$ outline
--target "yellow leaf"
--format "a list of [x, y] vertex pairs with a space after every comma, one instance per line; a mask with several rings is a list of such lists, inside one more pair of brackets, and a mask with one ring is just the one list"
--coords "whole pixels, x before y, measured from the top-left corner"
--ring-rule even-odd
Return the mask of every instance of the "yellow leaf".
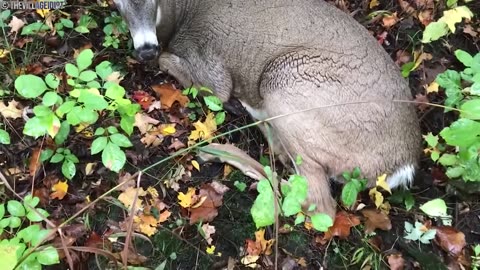
[[[119, 195], [118, 200], [122, 202], [125, 206], [129, 208], [132, 206], [135, 199], [135, 195], [137, 194], [137, 188], [131, 187], [129, 187], [123, 192]], [[138, 210], [142, 207], [143, 204], [141, 199], [137, 197], [135, 209]], [[138, 196], [145, 196], [147, 192], [143, 190], [143, 188], [138, 188]]]
[[92, 174], [93, 173], [95, 168], [97, 164], [98, 163], [87, 163], [85, 167], [85, 173], [87, 176]]
[[165, 136], [171, 135], [175, 134], [176, 131], [175, 124], [162, 124], [160, 127], [160, 133]]
[[213, 137], [214, 132], [216, 131], [217, 127], [214, 114], [210, 112], [207, 116], [204, 122], [198, 121], [196, 123], [192, 123], [196, 130], [193, 130], [188, 138], [190, 146], [194, 141], [200, 140], [199, 139], [203, 140], [207, 140]]
[[376, 185], [377, 187], [381, 187], [385, 190], [391, 194], [391, 190], [386, 180], [387, 175], [385, 173], [377, 178]]
[[178, 196], [177, 197], [179, 201], [179, 203], [183, 208], [187, 208], [191, 206], [193, 203], [193, 197], [195, 194], [195, 188], [189, 187], [187, 192], [185, 195], [183, 192], [179, 192]]
[[200, 167], [199, 163], [195, 160], [191, 160], [193, 161], [191, 162], [193, 167], [196, 169], [198, 170], [196, 171], [200, 171]]
[[213, 245], [206, 248], [206, 253], [212, 255], [214, 254], [215, 250], [215, 246]]
[[256, 263], [260, 257], [259, 255], [247, 255], [241, 259], [241, 263], [244, 265], [253, 269], [257, 268], [258, 265]]
[[147, 188], [147, 192], [154, 198], [157, 198], [159, 196], [158, 192], [154, 187], [150, 186]]
[[473, 16], [473, 14], [470, 9], [466, 6], [461, 6], [445, 11], [444, 12], [443, 17], [440, 18], [439, 21], [442, 21], [447, 24], [452, 33], [456, 32], [455, 31], [455, 24], [461, 22], [463, 18], [471, 19]]
[[50, 198], [62, 200], [67, 193], [68, 189], [68, 185], [66, 181], [65, 182], [59, 181], [59, 182], [52, 186], [52, 191], [54, 192], [50, 194]]
[[138, 218], [134, 217], [134, 222], [138, 224], [138, 227], [139, 231], [147, 235], [148, 236], [152, 236], [157, 230], [157, 221], [153, 216], [149, 215], [145, 215], [141, 214]]
[[272, 253], [272, 249], [271, 248], [273, 244], [274, 239], [266, 240], [265, 241], [264, 235], [265, 231], [266, 230], [262, 229], [256, 232], [255, 231], [256, 242], [258, 242], [261, 244], [262, 252], [262, 253], [266, 255], [270, 255]]
[[50, 12], [49, 9], [36, 9], [36, 13], [40, 15], [43, 18], [45, 18], [49, 13]]
[[230, 164], [225, 164], [224, 168], [223, 177], [226, 178], [227, 178], [227, 176], [231, 173], [233, 169], [232, 166], [228, 165]]
[[414, 57], [414, 63], [415, 63], [412, 69], [411, 69], [412, 71], [417, 69], [420, 64], [425, 60], [430, 60], [432, 59], [432, 55], [431, 54], [419, 51], [414, 51], [413, 55]]
[[10, 50], [4, 49], [0, 49], [0, 59], [2, 58], [6, 58], [10, 52]]
[[434, 82], [430, 83], [426, 89], [427, 94], [430, 93], [437, 93], [439, 89], [439, 84], [437, 82], [433, 81]]
[[371, 0], [369, 6], [370, 10], [371, 9], [379, 5], [379, 4], [378, 0]]
[[378, 191], [376, 187], [371, 189], [370, 188], [369, 195], [370, 197], [374, 202], [377, 208], [378, 208], [383, 204], [384, 198], [382, 194]]

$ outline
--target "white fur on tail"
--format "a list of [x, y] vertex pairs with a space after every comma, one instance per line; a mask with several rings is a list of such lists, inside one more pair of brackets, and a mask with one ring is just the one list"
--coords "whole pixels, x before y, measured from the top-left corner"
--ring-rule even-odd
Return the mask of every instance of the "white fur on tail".
[[399, 187], [410, 188], [413, 182], [414, 174], [415, 170], [413, 165], [406, 165], [396, 170], [394, 174], [389, 177], [388, 176], [387, 182], [390, 188], [393, 189]]

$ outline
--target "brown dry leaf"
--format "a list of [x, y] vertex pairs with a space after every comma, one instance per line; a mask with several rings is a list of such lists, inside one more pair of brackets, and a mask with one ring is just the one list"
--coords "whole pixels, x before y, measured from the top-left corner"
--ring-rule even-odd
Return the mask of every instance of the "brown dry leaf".
[[18, 110], [19, 104], [17, 101], [13, 100], [12, 99], [9, 103], [8, 101], [8, 106], [5, 106], [3, 102], [0, 102], [0, 114], [5, 118], [9, 118], [14, 119], [21, 118], [23, 110], [19, 109]]
[[340, 212], [337, 212], [333, 226], [329, 228], [329, 229], [324, 235], [323, 240], [325, 243], [337, 235], [341, 239], [346, 239], [350, 234], [350, 229], [360, 224], [360, 219], [356, 216], [343, 211]]
[[252, 255], [253, 256], [265, 254], [265, 255], [269, 255], [273, 252], [271, 248], [274, 242], [274, 239], [266, 240], [265, 237], [265, 231], [266, 230], [262, 229], [255, 232], [255, 241], [248, 239], [246, 241], [246, 250], [248, 255]]
[[154, 91], [156, 92], [159, 97], [161, 102], [162, 108], [168, 109], [171, 108], [174, 102], [178, 101], [183, 108], [189, 101], [188, 97], [184, 96], [180, 90], [175, 88], [172, 84], [162, 84], [160, 85], [155, 85], [151, 86]]
[[[138, 188], [130, 187], [123, 192], [119, 195], [118, 200], [122, 202], [126, 207], [130, 208], [133, 204], [138, 189], [138, 197], [144, 196], [146, 195], [146, 191], [144, 191], [142, 187]], [[138, 210], [142, 207], [143, 203], [141, 199], [137, 197], [135, 209]]]
[[164, 137], [158, 134], [160, 132], [149, 132], [149, 133], [144, 135], [144, 137], [142, 137], [140, 141], [146, 146], [144, 147], [157, 147], [161, 145], [163, 141]]
[[478, 32], [480, 29], [476, 30], [470, 25], [465, 25], [463, 32], [467, 34], [468, 34], [473, 37], [477, 37], [479, 34], [479, 32]]
[[386, 214], [382, 211], [374, 209], [363, 209], [361, 212], [366, 219], [365, 222], [365, 234], [369, 234], [375, 230], [375, 229], [379, 229], [386, 230], [386, 231], [391, 230], [392, 226], [391, 222], [387, 214]]
[[433, 20], [433, 10], [432, 10], [428, 9], [430, 10], [425, 10], [418, 13], [418, 18], [421, 23], [425, 26], [429, 25]]
[[216, 232], [215, 227], [208, 224], [203, 224], [202, 227], [202, 229], [204, 233], [202, 236], [206, 239], [207, 242], [210, 246], [212, 243], [213, 239], [211, 238], [214, 233]]
[[35, 176], [42, 163], [41, 162], [40, 157], [42, 150], [41, 148], [34, 148], [32, 151], [29, 163], [29, 172], [31, 177]]
[[123, 78], [120, 73], [121, 72], [115, 71], [113, 72], [105, 78], [105, 81], [112, 82], [118, 84], [123, 80]]
[[14, 32], [18, 33], [21, 28], [25, 25], [25, 22], [22, 22], [24, 21], [20, 19], [15, 16], [12, 16], [12, 18], [9, 24], [7, 25], [11, 27], [10, 33], [14, 33]]
[[388, 263], [390, 267], [391, 270], [402, 270], [404, 269], [405, 261], [401, 253], [396, 253], [388, 256], [387, 257]]
[[142, 113], [138, 113], [135, 115], [135, 119], [134, 126], [135, 126], [139, 129], [141, 134], [145, 134], [150, 130], [156, 125], [160, 123], [159, 121], [153, 118], [152, 118], [146, 114]]
[[420, 110], [421, 111], [425, 111], [429, 106], [428, 104], [424, 104], [424, 103], [428, 103], [429, 101], [427, 96], [422, 94], [416, 94], [414, 102], [418, 102], [417, 105], [417, 106]]
[[178, 150], [186, 147], [186, 146], [183, 142], [176, 138], [175, 138], [170, 146], [168, 146], [168, 147], [169, 150], [174, 149], [172, 150], [178, 151]]
[[405, 63], [408, 63], [410, 61], [411, 55], [408, 51], [404, 50], [398, 50], [396, 53], [396, 59], [395, 63], [400, 66]]
[[466, 245], [465, 236], [463, 232], [459, 231], [454, 228], [450, 226], [440, 226], [438, 227], [432, 227], [432, 229], [436, 229], [435, 242], [445, 251], [456, 258], [460, 256], [463, 249]]
[[382, 24], [385, 28], [389, 28], [393, 26], [397, 23], [398, 23], [399, 19], [397, 16], [397, 12], [394, 13], [390, 15], [384, 16], [382, 19]]
[[408, 14], [412, 14], [416, 16], [416, 10], [408, 1], [404, 0], [398, 0], [398, 3], [402, 10], [406, 12]]
[[[198, 197], [199, 199], [204, 200], [202, 204], [195, 208], [190, 208], [191, 213], [190, 216], [190, 224], [193, 224], [201, 220], [204, 222], [211, 222], [218, 214], [217, 208], [223, 204], [223, 198], [224, 192], [229, 189], [222, 184], [216, 183], [217, 184], [211, 183], [207, 184], [203, 184], [200, 189]], [[219, 186], [224, 186], [224, 188]]]
[[201, 140], [207, 140], [213, 137], [214, 132], [217, 130], [217, 127], [214, 114], [211, 111], [207, 116], [204, 122], [198, 121], [192, 124], [195, 128], [195, 130], [193, 130], [188, 138], [188, 144], [190, 145], [194, 144], [194, 142], [200, 139]]
[[69, 187], [66, 181], [64, 182], [60, 181], [51, 187], [53, 192], [50, 194], [50, 198], [52, 199], [56, 199], [61, 200], [64, 198], [68, 191], [68, 187]]
[[414, 50], [413, 55], [415, 64], [412, 70], [416, 70], [420, 65], [421, 64], [425, 61], [431, 60], [433, 57], [431, 54], [419, 51], [419, 50], [415, 51]]

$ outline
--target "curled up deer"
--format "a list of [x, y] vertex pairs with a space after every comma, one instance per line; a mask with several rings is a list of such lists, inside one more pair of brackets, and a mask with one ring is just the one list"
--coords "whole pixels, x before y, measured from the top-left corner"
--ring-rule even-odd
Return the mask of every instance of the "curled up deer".
[[[377, 176], [387, 172], [389, 187], [408, 186], [413, 180], [420, 149], [420, 130], [414, 106], [407, 102], [392, 102], [396, 100], [412, 100], [411, 92], [406, 82], [389, 56], [371, 35], [349, 15], [321, 0], [115, 0], [116, 5], [127, 22], [133, 39], [136, 57], [142, 61], [158, 59], [160, 69], [176, 78], [184, 86], [202, 86], [210, 88], [224, 103], [233, 97], [238, 99], [254, 119], [262, 120], [279, 115], [286, 115], [270, 122], [275, 140], [274, 150], [282, 157], [300, 155], [304, 160], [298, 172], [307, 178], [309, 186], [308, 204], [316, 204], [316, 211], [335, 216], [336, 204], [330, 193], [329, 180], [358, 166], [373, 185]], [[294, 112], [317, 107], [321, 108], [298, 113]], [[285, 162], [290, 162], [289, 158], [280, 158]]]

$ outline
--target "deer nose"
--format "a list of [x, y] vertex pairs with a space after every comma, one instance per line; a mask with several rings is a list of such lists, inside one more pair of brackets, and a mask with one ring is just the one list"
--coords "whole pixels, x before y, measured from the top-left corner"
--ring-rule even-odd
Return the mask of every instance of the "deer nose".
[[158, 45], [148, 44], [145, 45], [136, 50], [137, 52], [137, 59], [143, 62], [148, 61], [155, 59], [158, 53]]

